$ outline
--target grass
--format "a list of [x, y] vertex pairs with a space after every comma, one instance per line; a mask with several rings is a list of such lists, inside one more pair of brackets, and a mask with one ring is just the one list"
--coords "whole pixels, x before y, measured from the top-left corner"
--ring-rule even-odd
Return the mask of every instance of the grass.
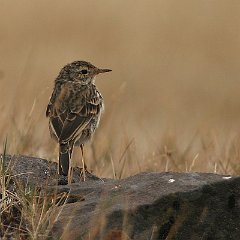
[[[47, 11], [45, 3], [40, 3], [37, 9], [32, 2], [19, 9], [17, 1], [3, 4], [1, 18], [3, 32], [1, 40], [2, 58], [0, 73], [0, 83], [1, 87], [0, 104], [1, 115], [0, 124], [0, 142], [3, 142], [7, 134], [9, 141], [9, 154], [23, 154], [36, 156], [57, 161], [57, 146], [49, 137], [45, 108], [52, 90], [53, 81], [64, 64], [77, 59], [86, 59], [101, 67], [108, 67], [114, 70], [111, 73], [97, 78], [96, 84], [104, 97], [106, 110], [92, 144], [87, 146], [86, 157], [89, 166], [99, 175], [109, 177], [125, 177], [141, 171], [153, 170], [160, 171], [170, 170], [175, 171], [205, 171], [234, 174], [239, 172], [237, 165], [239, 140], [238, 140], [240, 116], [239, 111], [239, 96], [237, 87], [239, 76], [238, 64], [239, 60], [238, 41], [236, 34], [240, 21], [228, 16], [228, 12], [234, 12], [237, 17], [239, 9], [230, 3], [218, 4], [212, 1], [205, 3], [188, 1], [181, 4], [177, 1], [164, 3], [156, 0], [149, 4], [142, 0], [136, 5], [126, 0], [118, 4], [107, 0], [106, 6], [95, 0], [92, 3], [79, 2], [73, 4], [61, 3], [54, 13]], [[196, 18], [199, 9], [206, 13], [204, 18]], [[76, 165], [80, 164], [80, 154], [75, 154]], [[96, 5], [98, 14], [93, 14], [91, 4]], [[117, 20], [110, 24], [105, 20], [113, 17]], [[92, 20], [85, 27], [85, 21], [90, 15]], [[63, 20], [66, 8], [71, 13]], [[132, 6], [136, 7], [136, 14], [132, 17]], [[48, 9], [55, 6], [55, 3], [48, 3]], [[85, 9], [84, 13], [79, 15], [79, 9]], [[118, 11], [122, 6], [126, 6], [123, 11]], [[46, 27], [40, 27], [43, 20]], [[205, 8], [214, 10], [206, 12]], [[237, 149], [231, 149], [230, 145]], [[127, 147], [132, 140], [131, 146]], [[126, 149], [124, 156], [120, 159]], [[52, 34], [53, 29], [56, 34]]]
[[[154, 152], [140, 156], [137, 150], [136, 142], [134, 138], [130, 139], [125, 136], [121, 145], [119, 156], [117, 159], [113, 159], [113, 154], [110, 146], [104, 147], [105, 151], [101, 153], [99, 160], [93, 159], [91, 164], [96, 163], [94, 170], [101, 176], [105, 174], [107, 176], [116, 179], [120, 179], [132, 174], [143, 171], [171, 171], [184, 172], [199, 171], [212, 172], [220, 174], [240, 175], [239, 159], [240, 139], [237, 133], [233, 136], [223, 141], [217, 138], [216, 134], [200, 135], [199, 133], [192, 135], [188, 144], [183, 144], [177, 140], [176, 136], [171, 134], [167, 134], [163, 136], [161, 143]], [[1, 174], [1, 183], [0, 187], [1, 191], [0, 209], [1, 213], [0, 230], [0, 236], [4, 239], [8, 239], [10, 236], [17, 239], [48, 239], [48, 235], [61, 213], [60, 207], [64, 206], [68, 198], [67, 194], [58, 194], [56, 193], [48, 195], [44, 190], [17, 182], [15, 177], [11, 171], [11, 161], [6, 165], [7, 153], [7, 141], [5, 141], [1, 158], [0, 170]], [[99, 153], [94, 143], [88, 147], [88, 151], [92, 152], [92, 156], [99, 156]], [[101, 231], [101, 225], [97, 225], [96, 229], [89, 233], [89, 240], [94, 239], [94, 236]], [[113, 232], [109, 234], [109, 239], [113, 236], [117, 236], [121, 239], [128, 239], [123, 232]], [[67, 230], [63, 232], [63, 236], [67, 235]], [[78, 156], [76, 150], [75, 157]], [[104, 215], [102, 222], [104, 225]]]
[[[91, 2], [83, 1], [68, 3], [49, 3], [39, 2], [36, 9], [36, 2], [29, 2], [22, 5], [15, 1], [6, 1], [2, 6], [1, 23], [1, 55], [0, 84], [1, 88], [0, 101], [1, 118], [0, 123], [0, 143], [8, 136], [8, 153], [12, 155], [16, 154], [29, 155], [57, 161], [58, 155], [58, 146], [50, 139], [45, 110], [52, 88], [54, 79], [63, 65], [73, 60], [82, 59], [88, 60], [99, 66], [113, 69], [112, 73], [98, 78], [96, 83], [104, 97], [106, 109], [92, 143], [86, 146], [85, 153], [87, 166], [98, 176], [119, 179], [144, 171], [212, 172], [222, 174], [240, 175], [240, 138], [239, 89], [237, 88], [239, 80], [239, 40], [237, 34], [240, 21], [231, 15], [240, 16], [239, 9], [234, 4], [225, 2], [220, 4], [216, 1], [206, 1], [203, 5], [202, 1], [159, 1], [155, 0], [150, 3], [142, 0], [137, 3], [125, 0], [118, 3], [107, 1], [105, 5], [95, 0]], [[46, 217], [53, 210], [57, 204], [54, 198], [49, 200], [50, 206], [41, 198], [41, 192], [26, 186], [19, 186], [14, 195], [9, 191], [14, 177], [11, 173], [11, 168], [3, 165], [6, 148], [6, 144], [2, 149], [3, 155], [1, 162], [1, 216], [9, 216], [1, 220], [1, 231], [6, 231], [5, 220], [8, 224], [11, 219], [20, 218], [21, 222], [14, 222], [8, 229], [13, 228], [18, 237], [27, 235], [34, 238], [47, 228]], [[75, 149], [72, 166], [81, 166], [81, 158], [80, 149]], [[39, 224], [34, 221], [35, 216], [40, 219]], [[204, 12], [204, 17], [199, 17], [199, 11]], [[96, 5], [94, 13], [91, 8]]]
[[27, 183], [23, 185], [23, 182], [18, 181], [17, 176], [12, 174], [11, 167], [12, 169], [11, 161], [7, 161], [6, 148], [6, 144], [5, 142], [3, 154], [1, 155], [0, 168], [0, 188], [1, 192], [0, 201], [0, 239], [48, 239], [49, 237], [49, 233], [55, 221], [56, 222], [61, 211], [62, 210], [57, 207], [64, 206], [68, 197], [68, 193], [61, 193], [59, 194], [55, 192], [50, 193], [46, 193], [46, 190], [31, 185]]

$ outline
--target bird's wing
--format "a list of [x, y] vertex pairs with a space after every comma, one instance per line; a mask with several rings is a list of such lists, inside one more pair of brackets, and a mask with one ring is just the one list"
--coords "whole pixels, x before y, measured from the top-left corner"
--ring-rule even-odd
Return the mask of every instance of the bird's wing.
[[61, 92], [61, 85], [59, 84], [57, 84], [54, 89], [50, 99], [48, 105], [46, 109], [46, 117], [50, 117], [52, 114], [52, 108], [56, 100], [58, 95], [59, 95], [59, 92]]
[[84, 129], [89, 123], [93, 117], [97, 116], [100, 112], [102, 105], [102, 99], [99, 97], [102, 95], [96, 95], [96, 91], [94, 91], [87, 96], [86, 96], [85, 100], [81, 105], [73, 106], [70, 112], [67, 116], [64, 122], [59, 140], [62, 142], [69, 142], [70, 140], [74, 140]]
[[49, 122], [49, 128], [51, 135], [51, 136], [56, 138], [56, 140], [59, 140], [62, 130], [63, 126], [63, 122], [60, 116], [55, 116], [57, 117], [51, 116]]
[[65, 98], [64, 100], [65, 95], [67, 92], [68, 88], [64, 88], [64, 85], [57, 84], [54, 89], [48, 105], [46, 111], [46, 116], [49, 117], [49, 126], [50, 132], [52, 137], [55, 137], [59, 141], [60, 137], [63, 127], [64, 122], [67, 117], [67, 110], [64, 104]]
[[62, 142], [68, 142], [75, 139], [83, 130], [91, 120], [92, 118], [92, 116], [86, 116], [86, 117], [79, 115], [74, 114], [70, 114], [65, 121], [62, 129], [59, 141]]

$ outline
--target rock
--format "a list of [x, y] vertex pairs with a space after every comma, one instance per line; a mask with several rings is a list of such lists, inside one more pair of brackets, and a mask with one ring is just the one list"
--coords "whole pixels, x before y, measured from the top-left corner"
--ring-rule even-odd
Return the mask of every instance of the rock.
[[[11, 157], [9, 155], [5, 157], [5, 167], [10, 167], [12, 174], [25, 183], [33, 185], [40, 186], [39, 187], [48, 185], [49, 186], [57, 184], [58, 175], [57, 174], [58, 164], [55, 162], [50, 162], [44, 159], [25, 156], [17, 156], [15, 155]], [[76, 167], [73, 172], [72, 181], [76, 183], [83, 181], [83, 177], [81, 171], [81, 169]], [[86, 173], [87, 180], [102, 180], [94, 175]]]
[[[80, 169], [75, 169], [75, 183], [64, 186], [56, 186], [50, 178], [56, 175], [57, 165], [42, 159], [21, 156], [14, 157], [15, 167], [15, 173], [27, 173], [23, 179], [38, 185], [41, 177], [41, 187], [43, 187], [43, 180], [49, 184], [45, 187], [48, 192], [68, 193], [68, 201], [56, 208], [58, 215], [49, 219], [53, 221], [48, 238], [55, 239], [78, 239], [102, 239], [107, 240], [129, 239], [144, 240], [149, 239], [153, 240], [166, 239], [219, 239], [240, 239], [240, 177], [226, 176], [209, 173], [181, 173], [167, 172], [161, 173], [155, 172], [141, 173], [122, 180], [102, 179], [91, 179], [81, 183], [77, 173]], [[31, 172], [30, 176], [27, 172]]]

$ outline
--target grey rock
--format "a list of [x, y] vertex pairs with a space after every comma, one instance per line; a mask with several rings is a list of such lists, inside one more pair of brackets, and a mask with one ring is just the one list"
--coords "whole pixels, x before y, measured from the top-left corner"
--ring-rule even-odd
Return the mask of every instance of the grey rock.
[[[57, 186], [53, 180], [56, 175], [57, 164], [41, 159], [19, 156], [13, 158], [14, 166], [13, 171], [17, 174], [21, 173], [21, 179], [46, 188], [48, 192], [57, 191], [58, 193], [67, 192], [69, 201], [56, 208], [59, 213], [49, 233], [49, 239], [73, 239], [129, 239], [144, 240], [149, 239], [153, 240], [160, 239], [202, 239], [211, 240], [240, 239], [240, 177], [219, 175], [210, 173], [189, 173], [159, 172], [141, 173], [121, 180], [89, 178], [84, 183], [79, 176], [79, 169], [75, 169], [74, 178], [76, 182], [65, 186]], [[38, 182], [41, 177], [41, 184]]]

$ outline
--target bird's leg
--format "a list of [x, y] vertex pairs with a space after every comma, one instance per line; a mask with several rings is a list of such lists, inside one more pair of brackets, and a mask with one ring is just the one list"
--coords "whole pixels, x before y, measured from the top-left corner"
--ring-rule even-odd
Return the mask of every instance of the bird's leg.
[[83, 144], [81, 144], [80, 147], [82, 155], [82, 158], [81, 159], [83, 167], [82, 168], [83, 172], [83, 176], [84, 182], [86, 180], [86, 176], [85, 171], [86, 167], [84, 159], [84, 155]]
[[83, 149], [84, 145], [82, 143], [80, 146], [82, 154], [82, 161], [83, 169], [82, 167], [83, 174], [83, 178], [85, 182], [86, 180], [86, 173], [87, 173], [89, 178], [90, 177], [93, 179], [99, 180], [99, 179], [103, 182], [104, 182], [103, 179], [100, 178], [94, 175], [90, 172], [87, 170], [87, 165], [85, 164], [84, 157], [84, 153]]

